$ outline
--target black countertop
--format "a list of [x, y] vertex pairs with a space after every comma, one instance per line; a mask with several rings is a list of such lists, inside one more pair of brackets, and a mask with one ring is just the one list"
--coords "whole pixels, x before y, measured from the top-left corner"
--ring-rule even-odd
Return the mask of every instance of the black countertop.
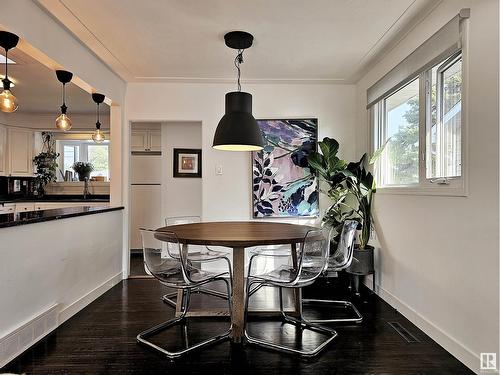
[[84, 202], [109, 202], [109, 195], [89, 195], [85, 200], [82, 195], [46, 195], [42, 198], [26, 197], [0, 197], [0, 204], [6, 203], [27, 202]]
[[124, 209], [120, 206], [114, 207], [103, 204], [103, 206], [89, 207], [91, 206], [73, 207], [65, 208], [23, 212], [19, 213], [0, 214], [0, 228], [10, 227], [36, 223], [75, 217], [95, 214]]

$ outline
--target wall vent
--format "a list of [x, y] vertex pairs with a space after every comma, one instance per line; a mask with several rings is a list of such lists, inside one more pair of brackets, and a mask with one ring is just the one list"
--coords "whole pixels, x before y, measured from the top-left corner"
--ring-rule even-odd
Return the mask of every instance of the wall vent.
[[5, 336], [0, 338], [0, 368], [4, 366], [34, 344], [56, 328], [58, 327], [58, 305], [55, 304], [29, 321]]

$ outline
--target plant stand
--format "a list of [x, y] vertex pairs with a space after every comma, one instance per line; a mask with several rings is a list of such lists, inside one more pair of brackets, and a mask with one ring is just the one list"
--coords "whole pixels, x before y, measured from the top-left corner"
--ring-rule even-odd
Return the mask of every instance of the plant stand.
[[375, 279], [374, 256], [374, 248], [371, 246], [366, 246], [366, 248], [364, 249], [355, 248], [351, 265], [345, 271], [351, 275], [350, 280], [350, 284], [349, 288], [352, 289], [352, 284], [354, 284], [354, 290], [356, 295], [359, 296], [360, 295], [359, 288], [360, 276], [373, 275], [373, 283], [372, 290], [374, 294], [375, 290]]

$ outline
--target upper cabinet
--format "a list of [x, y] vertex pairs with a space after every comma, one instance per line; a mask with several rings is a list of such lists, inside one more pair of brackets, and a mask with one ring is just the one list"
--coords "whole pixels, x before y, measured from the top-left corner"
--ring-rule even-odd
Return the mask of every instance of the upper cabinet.
[[7, 131], [6, 127], [2, 126], [0, 126], [0, 176], [5, 176], [8, 174], [7, 171], [8, 166], [7, 163]]
[[161, 151], [161, 130], [150, 130], [149, 133], [149, 151]]
[[28, 129], [9, 127], [7, 131], [8, 167], [6, 174], [12, 176], [33, 176], [33, 140], [34, 134], [32, 130]]
[[155, 151], [161, 151], [161, 129], [136, 129], [131, 131], [131, 141], [130, 139], [131, 147], [131, 151], [140, 151], [144, 152]]

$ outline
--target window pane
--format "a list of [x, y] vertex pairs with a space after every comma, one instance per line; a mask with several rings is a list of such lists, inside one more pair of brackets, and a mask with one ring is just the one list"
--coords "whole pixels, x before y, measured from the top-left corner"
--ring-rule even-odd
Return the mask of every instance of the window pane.
[[109, 179], [108, 149], [108, 145], [88, 145], [88, 161], [93, 164], [94, 168], [94, 172], [91, 172], [91, 177], [98, 176], [104, 176], [106, 181]]
[[63, 173], [67, 170], [71, 170], [73, 163], [79, 160], [79, 146], [74, 146], [64, 145], [63, 150]]
[[443, 91], [443, 101], [442, 105], [443, 109], [442, 117], [443, 131], [443, 150], [442, 155], [443, 159], [443, 176], [461, 176], [461, 106], [462, 66], [461, 59], [448, 68], [442, 73]]
[[444, 68], [437, 66], [431, 70], [431, 87], [430, 96], [431, 109], [428, 127], [429, 131], [428, 136], [428, 143], [427, 156], [429, 161], [427, 171], [427, 178], [448, 177], [461, 176], [461, 98], [462, 76], [462, 62], [460, 57]]
[[426, 171], [427, 178], [432, 178], [436, 176], [437, 172], [438, 144], [437, 119], [438, 115], [437, 92], [437, 66], [431, 70], [431, 75], [429, 78], [430, 89], [427, 94], [428, 98], [428, 103], [430, 103], [429, 114], [427, 121], [427, 127], [430, 128], [427, 143], [427, 159], [428, 161]]
[[395, 93], [385, 99], [385, 130], [384, 141], [390, 138], [382, 166], [382, 177], [384, 185], [404, 185], [418, 183], [419, 177], [419, 81], [416, 79]]

